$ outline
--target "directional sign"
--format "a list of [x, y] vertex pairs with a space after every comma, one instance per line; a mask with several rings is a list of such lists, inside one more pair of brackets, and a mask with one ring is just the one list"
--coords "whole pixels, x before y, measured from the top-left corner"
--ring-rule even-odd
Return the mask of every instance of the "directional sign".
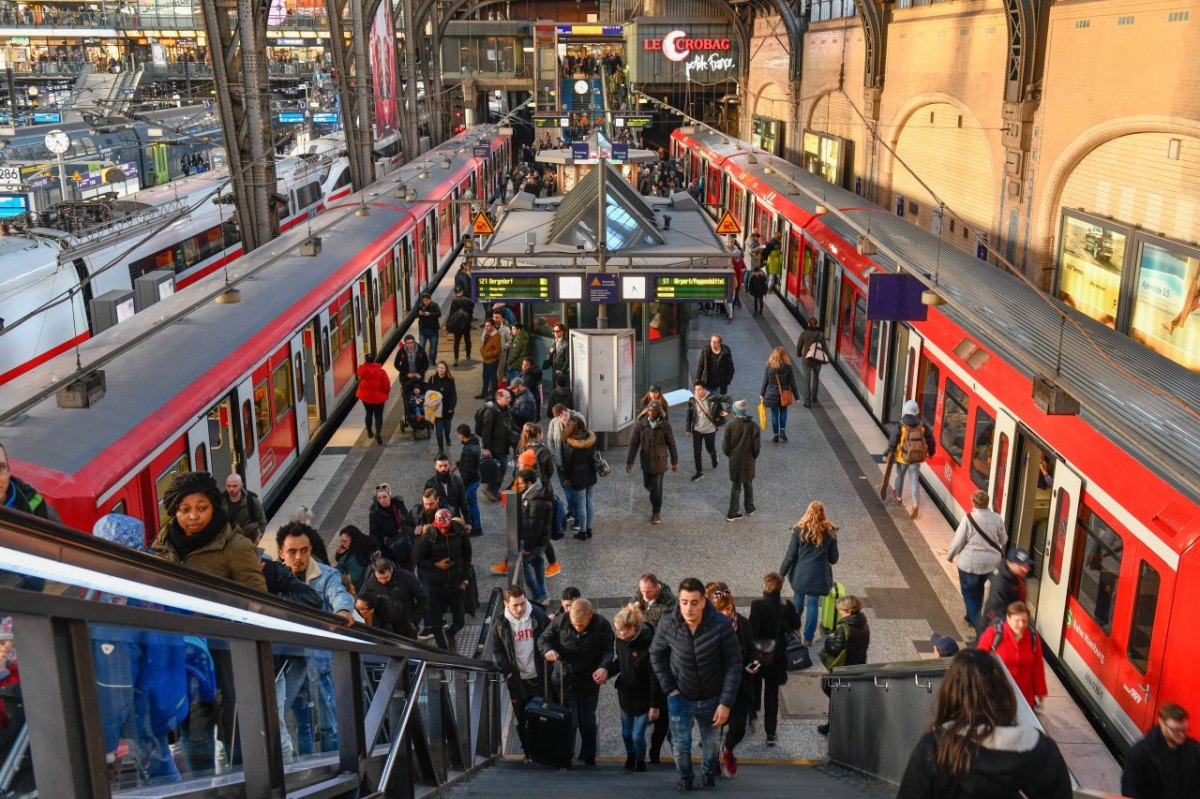
[[472, 230], [475, 235], [491, 235], [495, 233], [495, 227], [493, 222], [484, 211], [480, 211], [474, 218], [472, 225]]
[[655, 299], [661, 301], [670, 301], [674, 300], [687, 301], [705, 300], [712, 301], [723, 301], [731, 294], [730, 275], [683, 275], [654, 276]]
[[475, 273], [475, 300], [523, 300], [548, 301], [552, 298], [550, 277], [542, 275], [483, 274]]
[[716, 228], [717, 235], [737, 235], [741, 233], [741, 227], [730, 211], [726, 210], [720, 220]]

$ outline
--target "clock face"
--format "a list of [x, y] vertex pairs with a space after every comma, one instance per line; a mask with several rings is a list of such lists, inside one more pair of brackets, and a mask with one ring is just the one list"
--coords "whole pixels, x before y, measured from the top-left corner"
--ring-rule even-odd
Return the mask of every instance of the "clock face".
[[587, 81], [583, 80], [579, 80], [574, 83], [574, 88], [577, 94], [584, 95], [588, 93], [589, 89], [589, 85]]
[[44, 143], [47, 149], [56, 154], [61, 154], [66, 152], [71, 146], [71, 140], [66, 132], [59, 130], [53, 130], [45, 135]]

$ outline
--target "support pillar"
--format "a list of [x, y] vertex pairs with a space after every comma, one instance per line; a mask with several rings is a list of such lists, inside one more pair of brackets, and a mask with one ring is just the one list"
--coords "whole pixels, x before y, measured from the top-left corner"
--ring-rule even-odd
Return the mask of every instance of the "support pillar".
[[[403, 145], [406, 161], [414, 161], [419, 153], [419, 114], [417, 88], [419, 73], [417, 59], [416, 0], [401, 0], [403, 25], [402, 23], [404, 86], [404, 100], [401, 105]], [[425, 96], [429, 97], [428, 90]]]
[[[372, 96], [371, 70], [368, 51], [371, 23], [380, 0], [325, 0], [330, 33], [330, 47], [350, 165], [351, 180], [354, 190], [360, 191], [375, 180], [371, 106]], [[342, 17], [349, 6], [349, 19]]]

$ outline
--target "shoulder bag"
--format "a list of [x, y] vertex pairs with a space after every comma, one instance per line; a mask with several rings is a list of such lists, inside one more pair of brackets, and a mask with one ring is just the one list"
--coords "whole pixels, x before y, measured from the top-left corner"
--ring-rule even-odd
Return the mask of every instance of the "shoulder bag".
[[775, 378], [780, 396], [780, 407], [785, 408], [791, 405], [794, 401], [794, 397], [791, 389], [782, 387], [778, 372], [775, 372]]
[[601, 477], [606, 477], [611, 475], [612, 471], [611, 467], [602, 455], [598, 449], [593, 449], [593, 458], [597, 474]]
[[806, 360], [811, 361], [817, 364], [826, 364], [831, 361], [823, 340], [818, 339], [810, 345], [805, 354]]
[[794, 631], [788, 633], [786, 652], [786, 667], [788, 671], [800, 671], [812, 667], [812, 662], [809, 649]]
[[693, 397], [693, 402], [698, 411], [702, 414], [716, 427], [722, 427], [726, 421], [725, 417], [718, 415], [715, 419], [707, 410], [703, 401]]
[[969, 511], [966, 516], [971, 525], [987, 543], [1003, 557], [1005, 556], [1005, 551], [994, 541], [987, 535], [973, 518]]

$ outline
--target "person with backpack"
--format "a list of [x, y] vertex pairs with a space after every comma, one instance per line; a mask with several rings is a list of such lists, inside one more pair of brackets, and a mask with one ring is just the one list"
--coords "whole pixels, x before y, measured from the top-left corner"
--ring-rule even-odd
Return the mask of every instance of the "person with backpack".
[[781, 595], [783, 576], [778, 572], [771, 572], [764, 577], [763, 598], [752, 601], [749, 616], [750, 632], [759, 651], [760, 667], [755, 674], [761, 684], [763, 717], [763, 728], [768, 746], [772, 745], [776, 738], [779, 704], [779, 690], [788, 680], [786, 651], [791, 632], [800, 630], [801, 618], [792, 604], [782, 602]]
[[958, 558], [957, 566], [960, 580], [960, 588], [965, 608], [965, 620], [974, 627], [982, 609], [985, 585], [989, 574], [999, 567], [1003, 559], [1008, 538], [1003, 518], [989, 508], [990, 498], [985, 491], [976, 491], [972, 496], [973, 509], [965, 515], [959, 524], [946, 556], [947, 561], [952, 563]]
[[470, 334], [473, 308], [473, 304], [468, 297], [464, 295], [463, 289], [456, 285], [448, 316], [445, 322], [445, 328], [453, 337], [453, 343], [454, 357], [453, 366], [458, 367], [460, 358], [460, 347], [465, 345], [465, 360], [470, 361], [472, 344]]
[[788, 548], [779, 570], [787, 579], [794, 592], [792, 601], [798, 615], [805, 616], [804, 643], [810, 646], [813, 642], [818, 622], [818, 607], [821, 600], [833, 588], [832, 567], [839, 559], [837, 539], [838, 528], [828, 520], [823, 503], [815, 500], [809, 503], [805, 513], [793, 528]]
[[804, 383], [805, 387], [804, 407], [811, 407], [812, 403], [817, 401], [820, 368], [832, 360], [818, 320], [814, 317], [809, 317], [805, 329], [798, 338], [796, 353], [804, 365], [805, 369]]
[[1023, 602], [1017, 601], [1008, 605], [1005, 619], [996, 621], [982, 631], [977, 643], [977, 649], [992, 652], [1000, 658], [1012, 676], [1015, 683], [1031, 708], [1047, 694], [1045, 675], [1045, 661], [1043, 656], [1041, 639], [1031, 625], [1029, 607]]
[[499, 468], [492, 475], [483, 493], [492, 501], [499, 501], [500, 483], [507, 470], [508, 457], [516, 438], [509, 409], [512, 401], [511, 394], [506, 390], [502, 389], [496, 392], [495, 399], [486, 403], [477, 410], [475, 417], [475, 432], [480, 438], [482, 446], [482, 457], [495, 459]]
[[911, 484], [912, 506], [910, 512], [911, 518], [916, 519], [919, 514], [920, 482], [920, 465], [936, 453], [936, 444], [931, 428], [922, 421], [920, 405], [914, 400], [908, 400], [903, 405], [901, 423], [890, 433], [886, 455], [894, 458], [896, 475], [892, 498], [902, 506], [906, 478]]

